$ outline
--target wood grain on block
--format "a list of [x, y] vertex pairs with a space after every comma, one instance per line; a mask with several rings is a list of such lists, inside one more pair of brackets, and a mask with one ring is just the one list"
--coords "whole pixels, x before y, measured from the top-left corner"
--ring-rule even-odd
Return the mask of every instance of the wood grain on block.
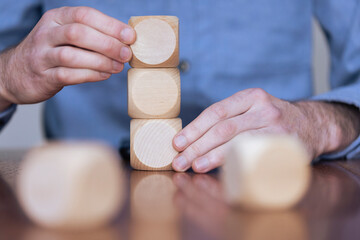
[[181, 99], [180, 86], [180, 74], [178, 68], [161, 68], [151, 69], [133, 68], [128, 71], [128, 113], [130, 117], [135, 118], [174, 118], [178, 116], [180, 112], [180, 103]]
[[179, 19], [174, 16], [139, 16], [135, 17], [131, 17], [128, 24], [135, 29], [136, 35], [136, 40], [134, 44], [130, 46], [132, 50], [133, 54], [130, 64], [133, 67], [176, 67], [179, 63], [179, 45], [178, 41], [179, 23]]
[[17, 180], [17, 193], [20, 203], [30, 219], [42, 226], [50, 228], [73, 230], [77, 230], [98, 227], [106, 224], [117, 214], [124, 201], [125, 190], [123, 170], [120, 164], [118, 154], [110, 148], [104, 145], [97, 143], [89, 143], [70, 142], [68, 143], [51, 143], [44, 146], [33, 149], [26, 155]]
[[262, 135], [257, 136], [248, 136], [238, 137], [234, 139], [226, 158], [226, 162], [223, 167], [222, 178], [227, 199], [229, 203], [251, 209], [281, 209], [290, 208], [300, 201], [306, 192], [310, 181], [310, 159], [304, 147], [296, 138], [290, 136]]
[[131, 134], [130, 141], [131, 148], [130, 161], [132, 167], [139, 170], [172, 170], [171, 162], [178, 152], [172, 147], [172, 140], [176, 133], [180, 131], [182, 127], [182, 121], [178, 118], [173, 119], [131, 119], [130, 130]]

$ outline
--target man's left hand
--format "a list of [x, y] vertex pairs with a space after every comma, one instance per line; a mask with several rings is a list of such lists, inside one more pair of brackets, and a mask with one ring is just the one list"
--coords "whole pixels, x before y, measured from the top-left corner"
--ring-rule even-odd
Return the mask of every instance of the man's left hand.
[[299, 102], [293, 103], [276, 98], [261, 89], [254, 88], [241, 91], [226, 99], [212, 105], [201, 113], [198, 117], [175, 136], [173, 142], [174, 148], [181, 153], [173, 160], [173, 168], [177, 171], [185, 171], [191, 167], [196, 172], [203, 173], [223, 165], [225, 153], [231, 139], [240, 134], [251, 134], [266, 133], [295, 135], [303, 142], [310, 156], [314, 158], [322, 154], [341, 150], [351, 143], [360, 133], [360, 111], [354, 107], [339, 103], [313, 102]]

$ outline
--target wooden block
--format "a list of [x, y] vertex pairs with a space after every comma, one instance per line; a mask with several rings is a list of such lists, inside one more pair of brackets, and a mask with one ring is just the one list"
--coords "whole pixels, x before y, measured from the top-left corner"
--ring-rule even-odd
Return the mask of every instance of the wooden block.
[[118, 212], [124, 201], [125, 191], [124, 175], [119, 160], [118, 154], [108, 147], [97, 143], [52, 143], [32, 150], [25, 157], [17, 182], [17, 194], [21, 205], [28, 216], [32, 220], [36, 223], [44, 227], [68, 230], [79, 230], [92, 228], [107, 224]]
[[182, 127], [182, 121], [178, 118], [174, 119], [135, 119], [131, 120], [130, 129], [131, 134], [130, 141], [130, 149], [131, 147], [130, 160], [131, 165], [134, 169], [143, 170], [172, 170], [171, 162], [178, 152], [172, 147], [172, 140], [176, 133], [180, 131]]
[[180, 86], [180, 74], [178, 68], [167, 68], [149, 69], [133, 68], [128, 71], [128, 113], [130, 117], [135, 118], [174, 118], [178, 116], [180, 112], [180, 103], [181, 99]]
[[128, 24], [136, 30], [136, 40], [134, 44], [130, 46], [133, 53], [133, 57], [130, 62], [131, 67], [176, 67], [179, 63], [179, 45], [178, 41], [179, 19], [174, 16], [139, 16], [135, 17], [131, 17]]
[[257, 136], [248, 136], [235, 138], [229, 151], [226, 158], [226, 162], [223, 167], [222, 179], [227, 200], [230, 204], [237, 205], [250, 209], [283, 209], [292, 207], [303, 197], [307, 190], [310, 180], [310, 160], [306, 151], [302, 144], [295, 138], [290, 136], [262, 135]]

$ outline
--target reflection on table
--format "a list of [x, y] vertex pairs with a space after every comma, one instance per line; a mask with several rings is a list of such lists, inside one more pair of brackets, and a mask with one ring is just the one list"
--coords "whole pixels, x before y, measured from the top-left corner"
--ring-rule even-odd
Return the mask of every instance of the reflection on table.
[[200, 239], [244, 239], [248, 240], [259, 239], [352, 239], [360, 234], [360, 171], [356, 171], [360, 165], [360, 161], [348, 165], [344, 162], [336, 163], [322, 163], [312, 167], [312, 181], [309, 189], [303, 200], [294, 208], [286, 211], [248, 211], [239, 207], [231, 207], [226, 204], [223, 198], [223, 189], [217, 173], [205, 174], [165, 172], [133, 171], [127, 166], [127, 198], [125, 206], [110, 225], [102, 228], [80, 233], [60, 232], [53, 231], [36, 226], [27, 219], [18, 204], [13, 191], [14, 177], [17, 173], [17, 164], [21, 154], [9, 155], [0, 154], [0, 239], [22, 239], [31, 240], [54, 239], [58, 240], [67, 239], [101, 239], [105, 240], [120, 239]]

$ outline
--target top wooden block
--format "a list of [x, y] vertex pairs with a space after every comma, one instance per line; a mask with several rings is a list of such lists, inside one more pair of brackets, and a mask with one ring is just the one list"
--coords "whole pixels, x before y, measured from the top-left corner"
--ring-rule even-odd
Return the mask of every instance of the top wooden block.
[[178, 44], [179, 19], [174, 16], [140, 16], [136, 17], [131, 17], [128, 24], [136, 30], [136, 40], [134, 44], [130, 46], [133, 53], [133, 57], [129, 64], [133, 67], [139, 67], [143, 68], [152, 67], [177, 67], [179, 63], [179, 42]]

